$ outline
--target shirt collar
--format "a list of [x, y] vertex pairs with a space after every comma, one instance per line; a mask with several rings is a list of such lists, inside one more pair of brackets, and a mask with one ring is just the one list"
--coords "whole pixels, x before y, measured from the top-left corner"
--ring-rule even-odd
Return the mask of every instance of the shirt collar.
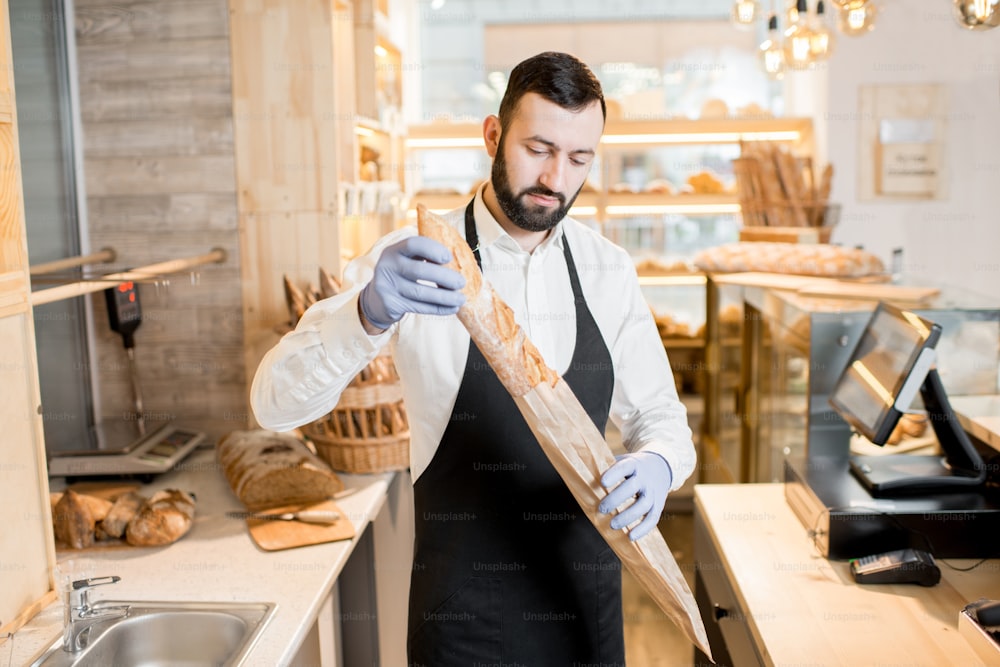
[[[486, 205], [483, 197], [485, 182], [477, 191], [474, 201], [473, 210], [480, 249], [496, 244], [501, 248], [509, 252], [524, 252], [513, 238], [498, 223]], [[552, 246], [562, 251], [563, 244], [564, 228], [563, 221], [560, 222], [534, 251], [545, 253]]]

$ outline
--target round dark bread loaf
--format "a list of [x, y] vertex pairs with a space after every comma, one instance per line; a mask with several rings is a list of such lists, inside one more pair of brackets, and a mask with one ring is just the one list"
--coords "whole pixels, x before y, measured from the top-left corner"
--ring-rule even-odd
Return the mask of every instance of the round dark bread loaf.
[[343, 483], [330, 467], [307, 447], [305, 443], [293, 435], [259, 429], [231, 432], [222, 438], [217, 447], [217, 457], [231, 488], [244, 505], [251, 510], [323, 501], [343, 489]]

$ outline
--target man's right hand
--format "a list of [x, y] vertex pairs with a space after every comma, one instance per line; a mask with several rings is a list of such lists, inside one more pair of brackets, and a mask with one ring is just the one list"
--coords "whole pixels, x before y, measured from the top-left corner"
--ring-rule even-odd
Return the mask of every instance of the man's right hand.
[[[387, 329], [407, 312], [437, 315], [455, 314], [465, 301], [465, 296], [459, 290], [465, 286], [465, 279], [459, 272], [441, 265], [450, 262], [452, 258], [450, 251], [437, 241], [421, 236], [412, 236], [385, 248], [375, 266], [373, 278], [360, 293], [359, 304], [364, 318], [373, 326], [381, 330]], [[425, 284], [417, 281], [432, 283], [437, 286]]]

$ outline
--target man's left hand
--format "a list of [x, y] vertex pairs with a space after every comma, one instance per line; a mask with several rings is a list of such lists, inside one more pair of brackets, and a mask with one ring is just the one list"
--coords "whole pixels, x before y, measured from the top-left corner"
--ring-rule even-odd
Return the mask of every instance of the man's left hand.
[[655, 528], [661, 515], [672, 480], [672, 472], [666, 460], [658, 454], [650, 452], [638, 452], [617, 457], [617, 461], [601, 477], [601, 484], [610, 491], [597, 508], [602, 513], [609, 514], [629, 501], [633, 501], [611, 520], [612, 529], [621, 529], [641, 519], [629, 532], [630, 539], [636, 541]]

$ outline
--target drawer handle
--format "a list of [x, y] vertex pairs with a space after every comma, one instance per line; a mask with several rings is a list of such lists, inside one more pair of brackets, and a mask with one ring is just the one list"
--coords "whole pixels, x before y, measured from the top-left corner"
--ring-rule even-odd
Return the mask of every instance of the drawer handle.
[[720, 621], [720, 620], [729, 616], [729, 611], [717, 603], [713, 605], [713, 614], [716, 621]]

